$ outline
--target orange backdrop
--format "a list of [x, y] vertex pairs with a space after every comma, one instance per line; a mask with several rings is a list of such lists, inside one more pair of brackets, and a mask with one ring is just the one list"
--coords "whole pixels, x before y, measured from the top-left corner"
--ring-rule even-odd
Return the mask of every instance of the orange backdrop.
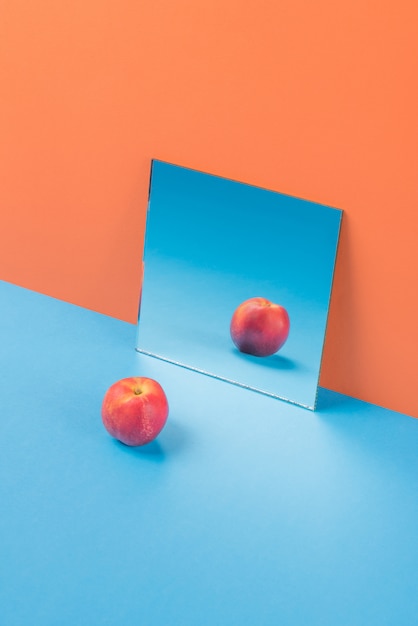
[[0, 199], [1, 215], [0, 270], [2, 279], [132, 322], [136, 321], [150, 158], [154, 157], [342, 208], [345, 215], [321, 379], [323, 386], [418, 417], [418, 326], [417, 319], [418, 215], [417, 138], [418, 14], [416, 0], [317, 0], [208, 0], [194, 3], [190, 0], [74, 0], [64, 3], [53, 0], [3, 0], [0, 6]]

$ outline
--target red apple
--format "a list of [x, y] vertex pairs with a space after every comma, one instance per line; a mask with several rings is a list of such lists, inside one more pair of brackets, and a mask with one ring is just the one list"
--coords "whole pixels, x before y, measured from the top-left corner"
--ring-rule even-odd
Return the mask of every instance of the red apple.
[[131, 446], [141, 446], [154, 440], [163, 428], [167, 420], [169, 408], [165, 392], [157, 381], [144, 377], [130, 377], [118, 381], [111, 385], [105, 394], [102, 406], [102, 421], [109, 434], [125, 444]]
[[285, 308], [262, 297], [255, 297], [241, 303], [234, 312], [231, 320], [230, 331], [233, 342], [241, 352], [257, 356], [270, 356], [279, 350], [288, 338], [290, 326], [289, 316]]

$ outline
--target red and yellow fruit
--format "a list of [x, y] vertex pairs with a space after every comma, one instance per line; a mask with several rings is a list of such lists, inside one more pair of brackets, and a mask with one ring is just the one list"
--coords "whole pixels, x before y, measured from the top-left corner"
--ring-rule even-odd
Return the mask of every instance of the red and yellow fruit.
[[164, 391], [159, 383], [152, 379], [144, 377], [131, 377], [116, 381], [107, 391], [102, 402], [102, 421], [110, 435], [129, 446], [140, 446], [148, 443], [155, 439], [164, 427], [169, 413], [168, 402]]
[[272, 303], [267, 298], [255, 297], [241, 303], [235, 311], [232, 317], [230, 327], [231, 338], [236, 346], [241, 352], [257, 356], [269, 356], [277, 352], [285, 343], [289, 335], [290, 323], [288, 312], [283, 306]]

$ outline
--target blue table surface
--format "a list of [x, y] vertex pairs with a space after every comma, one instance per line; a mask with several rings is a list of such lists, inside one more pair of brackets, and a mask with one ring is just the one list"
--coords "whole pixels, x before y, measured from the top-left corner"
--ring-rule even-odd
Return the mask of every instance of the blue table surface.
[[[322, 389], [315, 413], [134, 352], [136, 326], [6, 283], [0, 283], [1, 322], [0, 517], [0, 625], [5, 626], [154, 626], [189, 625], [412, 626], [418, 623], [418, 420]], [[117, 379], [133, 375], [151, 376], [164, 386], [171, 406], [168, 423], [156, 441], [142, 448], [130, 448], [113, 440], [102, 427], [100, 409], [105, 390]]]

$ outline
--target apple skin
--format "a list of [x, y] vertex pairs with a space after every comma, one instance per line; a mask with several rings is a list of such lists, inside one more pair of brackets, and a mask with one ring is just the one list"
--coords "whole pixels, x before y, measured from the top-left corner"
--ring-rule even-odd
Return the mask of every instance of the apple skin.
[[118, 381], [111, 385], [104, 396], [101, 413], [104, 426], [110, 435], [129, 446], [140, 446], [148, 443], [155, 439], [164, 427], [168, 416], [169, 408], [167, 399], [164, 390], [158, 382], [152, 379], [144, 377], [129, 377]]
[[290, 322], [288, 313], [284, 307], [273, 303], [262, 297], [255, 297], [242, 302], [236, 309], [232, 317], [230, 327], [231, 338], [236, 346], [241, 352], [260, 357], [269, 356], [277, 352], [284, 344], [288, 338], [290, 327]]

